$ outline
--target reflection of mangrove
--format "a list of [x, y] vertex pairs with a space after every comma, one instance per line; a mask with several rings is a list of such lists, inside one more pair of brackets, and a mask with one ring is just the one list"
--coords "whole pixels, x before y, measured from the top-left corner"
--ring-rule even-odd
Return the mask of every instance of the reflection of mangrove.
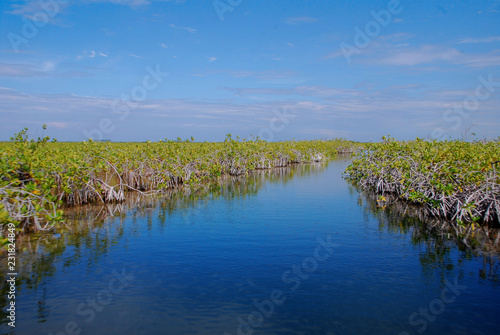
[[[500, 283], [499, 271], [500, 263], [500, 233], [499, 229], [486, 226], [460, 225], [455, 222], [436, 218], [430, 218], [417, 206], [386, 195], [383, 199], [373, 192], [360, 192], [360, 197], [358, 203], [367, 213], [375, 216], [379, 223], [379, 229], [399, 234], [411, 233], [412, 244], [424, 248], [424, 252], [419, 255], [424, 274], [430, 275], [436, 270], [443, 270], [442, 275], [464, 265], [466, 261], [478, 258], [482, 261], [483, 267], [480, 271], [479, 277]], [[459, 254], [459, 261], [453, 261], [452, 249], [458, 248]]]
[[100, 205], [91, 205], [71, 207], [66, 209], [66, 215], [72, 223], [73, 228], [114, 217], [124, 217], [128, 215], [152, 215], [156, 207], [160, 212], [160, 221], [177, 211], [184, 212], [188, 211], [202, 201], [207, 202], [221, 198], [227, 200], [243, 197], [256, 195], [265, 183], [288, 183], [295, 176], [305, 176], [313, 174], [318, 174], [326, 168], [326, 164], [320, 163], [300, 164], [289, 167], [283, 167], [266, 170], [257, 170], [245, 176], [224, 175], [216, 182], [193, 186], [183, 186], [156, 194], [145, 195], [138, 193], [128, 193], [123, 202], [117, 203], [108, 203]]
[[[51, 230], [18, 236], [16, 240], [17, 250], [17, 285], [18, 295], [20, 289], [37, 290], [40, 294], [38, 306], [39, 321], [43, 323], [50, 311], [50, 306], [46, 306], [43, 286], [47, 278], [54, 276], [58, 265], [67, 268], [79, 263], [97, 264], [109, 251], [112, 245], [125, 238], [133, 238], [135, 226], [139, 218], [144, 218], [148, 225], [148, 229], [152, 229], [155, 215], [160, 226], [165, 226], [169, 217], [177, 212], [183, 215], [185, 224], [190, 223], [185, 213], [193, 213], [201, 202], [206, 203], [218, 199], [228, 200], [253, 196], [267, 183], [287, 183], [295, 176], [305, 176], [318, 173], [325, 169], [327, 165], [314, 163], [276, 169], [256, 171], [246, 176], [222, 176], [218, 182], [197, 186], [179, 188], [154, 195], [143, 195], [139, 193], [128, 193], [123, 202], [71, 207], [64, 210], [68, 219], [65, 225], [58, 226]], [[6, 311], [8, 286], [5, 278], [0, 277], [2, 284], [0, 289], [1, 325], [5, 325], [8, 321]], [[1, 277], [7, 274], [5, 254], [0, 252], [0, 265]], [[70, 247], [72, 252], [67, 252]]]

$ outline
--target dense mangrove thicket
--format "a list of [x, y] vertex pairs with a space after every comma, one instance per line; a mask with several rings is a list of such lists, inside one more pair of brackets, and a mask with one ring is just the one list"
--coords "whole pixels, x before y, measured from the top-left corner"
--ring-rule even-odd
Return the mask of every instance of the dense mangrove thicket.
[[173, 188], [183, 184], [195, 184], [215, 179], [224, 174], [241, 175], [253, 170], [287, 166], [291, 164], [326, 160], [333, 157], [338, 153], [352, 150], [354, 144], [345, 140], [268, 142], [260, 140], [242, 141], [232, 139], [230, 133], [224, 142], [216, 143], [185, 141], [166, 141], [139, 143], [106, 143], [87, 141], [79, 143], [55, 143], [47, 137], [29, 140], [26, 129], [12, 137], [11, 142], [0, 144], [1, 169], [0, 192], [0, 223], [3, 228], [7, 222], [13, 222], [21, 231], [42, 230], [64, 220], [63, 206], [79, 205], [98, 202], [107, 203], [124, 201], [126, 191], [134, 191], [147, 194]]
[[384, 142], [369, 144], [365, 150], [359, 153], [345, 172], [346, 177], [365, 189], [373, 190], [380, 194], [378, 201], [382, 208], [388, 203], [384, 194], [389, 193], [400, 199], [419, 205], [425, 214], [455, 221], [459, 224], [500, 224], [500, 179], [497, 169], [500, 158], [500, 145], [498, 141], [479, 142], [449, 141], [427, 141], [419, 139], [412, 141], [398, 141], [384, 137]]

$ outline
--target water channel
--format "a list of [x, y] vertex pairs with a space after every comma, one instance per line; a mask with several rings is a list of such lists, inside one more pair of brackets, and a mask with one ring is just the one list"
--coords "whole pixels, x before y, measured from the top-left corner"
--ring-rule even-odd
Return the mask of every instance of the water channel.
[[[0, 333], [9, 334], [297, 334], [395, 334], [500, 334], [500, 284], [498, 255], [494, 249], [468, 248], [448, 234], [436, 234], [424, 229], [425, 222], [387, 209], [382, 211], [370, 196], [358, 190], [341, 176], [349, 161], [340, 158], [327, 164], [311, 164], [259, 172], [246, 177], [228, 178], [218, 184], [151, 197], [131, 196], [122, 204], [76, 208], [68, 212], [74, 220], [55, 232], [32, 235], [19, 240], [16, 329], [12, 330], [6, 323], [4, 307]], [[6, 303], [6, 284], [4, 284], [0, 303]]]

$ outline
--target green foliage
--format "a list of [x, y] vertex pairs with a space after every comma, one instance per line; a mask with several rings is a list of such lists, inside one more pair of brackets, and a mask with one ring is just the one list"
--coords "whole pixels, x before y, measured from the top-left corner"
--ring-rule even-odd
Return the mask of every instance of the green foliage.
[[22, 230], [42, 230], [65, 220], [62, 211], [63, 205], [76, 205], [97, 202], [114, 202], [123, 201], [127, 191], [136, 191], [146, 193], [156, 192], [184, 184], [192, 185], [218, 178], [223, 174], [240, 175], [256, 169], [265, 169], [297, 163], [328, 160], [333, 157], [340, 151], [355, 147], [353, 143], [345, 140], [268, 142], [260, 140], [253, 141], [234, 139], [229, 133], [223, 143], [194, 143], [194, 138], [184, 141], [180, 138], [175, 141], [167, 140], [156, 142], [126, 143], [97, 142], [90, 140], [78, 143], [59, 143], [51, 142], [49, 137], [29, 139], [26, 128], [11, 138], [11, 143], [0, 143], [1, 170], [0, 189], [0, 227], [12, 221]]
[[422, 205], [430, 214], [455, 220], [459, 222], [499, 222], [500, 179], [495, 166], [500, 158], [500, 145], [499, 141], [481, 142], [449, 141], [426, 141], [418, 138], [414, 141], [397, 141], [389, 137], [383, 136], [383, 142], [370, 144], [359, 154], [346, 171], [346, 176], [364, 188], [372, 189], [380, 193], [388, 192], [394, 193], [402, 199]]

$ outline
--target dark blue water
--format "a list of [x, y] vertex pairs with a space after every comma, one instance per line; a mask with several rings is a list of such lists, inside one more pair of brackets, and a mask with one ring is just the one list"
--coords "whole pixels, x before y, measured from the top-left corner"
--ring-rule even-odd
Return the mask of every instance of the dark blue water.
[[[371, 209], [366, 199], [340, 176], [349, 162], [337, 160], [327, 165], [309, 165], [266, 173], [186, 195], [172, 195], [169, 199], [144, 201], [110, 218], [103, 213], [90, 224], [82, 217], [96, 215], [92, 212], [80, 214], [82, 218], [72, 230], [61, 235], [41, 235], [24, 242], [18, 258], [23, 270], [17, 296], [17, 322], [14, 334], [353, 334], [499, 334], [500, 290], [497, 258], [482, 256], [457, 247], [453, 241], [420, 234], [418, 240], [411, 220], [400, 217], [391, 221], [381, 212]], [[0, 330], [6, 333], [11, 329], [3, 324]]]

